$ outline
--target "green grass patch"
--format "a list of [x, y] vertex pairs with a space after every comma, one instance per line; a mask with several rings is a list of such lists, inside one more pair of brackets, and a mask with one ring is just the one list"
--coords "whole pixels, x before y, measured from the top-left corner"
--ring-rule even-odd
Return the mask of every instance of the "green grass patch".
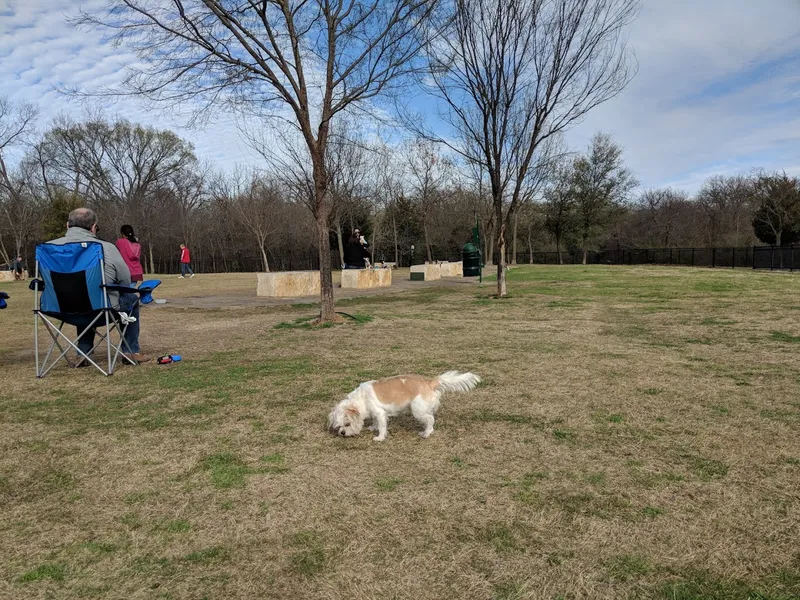
[[608, 564], [608, 570], [611, 577], [618, 580], [625, 581], [633, 579], [639, 579], [650, 573], [651, 567], [647, 560], [643, 557], [638, 555], [620, 555], [611, 560]]
[[20, 581], [26, 583], [48, 579], [55, 581], [63, 581], [66, 573], [65, 565], [49, 563], [47, 564], [43, 564], [26, 573], [21, 576]]
[[513, 528], [504, 523], [498, 522], [494, 522], [488, 524], [479, 531], [476, 537], [480, 541], [489, 544], [497, 551], [501, 553], [519, 551], [523, 550], [513, 530]]
[[646, 395], [650, 395], [652, 396], [659, 395], [665, 391], [661, 388], [649, 387], [651, 388], [645, 388], [641, 389], [641, 392]]
[[400, 478], [390, 477], [381, 477], [375, 480], [375, 485], [379, 490], [384, 491], [394, 491], [400, 484], [404, 483], [404, 480]]
[[213, 486], [219, 488], [231, 488], [244, 487], [246, 484], [245, 476], [253, 472], [241, 459], [230, 453], [222, 453], [208, 456], [202, 460], [201, 465], [204, 470], [210, 471], [211, 479]]
[[299, 575], [310, 578], [318, 575], [325, 571], [328, 564], [328, 556], [321, 536], [316, 530], [306, 530], [293, 534], [289, 540], [289, 545], [296, 549], [289, 557], [290, 570]]
[[647, 506], [642, 509], [642, 512], [646, 518], [654, 519], [665, 513], [662, 509], [650, 506]]
[[118, 546], [114, 544], [102, 542], [93, 541], [89, 541], [81, 544], [81, 548], [85, 549], [98, 554], [109, 554], [114, 552], [118, 550]]
[[716, 479], [722, 479], [728, 474], [729, 468], [725, 463], [717, 460], [700, 457], [693, 457], [690, 463], [692, 470], [704, 481], [710, 481]]
[[724, 579], [701, 569], [688, 569], [678, 575], [679, 581], [672, 581], [662, 585], [661, 589], [662, 597], [669, 600], [796, 600], [800, 591], [797, 578], [793, 574], [783, 571], [759, 584], [755, 584], [735, 579]]
[[800, 336], [792, 335], [784, 332], [778, 331], [772, 331], [770, 336], [772, 340], [773, 340], [785, 343], [800, 343]]
[[553, 435], [557, 440], [564, 441], [571, 440], [575, 438], [575, 434], [573, 431], [564, 429], [553, 429]]
[[277, 463], [276, 455], [271, 455], [266, 462], [271, 463], [266, 466], [254, 468], [249, 466], [236, 455], [227, 452], [207, 456], [200, 462], [200, 468], [210, 472], [212, 485], [217, 488], [225, 489], [230, 488], [243, 488], [246, 484], [247, 475], [268, 474], [280, 474], [287, 473], [290, 469]]
[[169, 520], [164, 522], [158, 526], [158, 530], [165, 532], [172, 533], [181, 533], [186, 532], [191, 530], [191, 524], [187, 520], [181, 519], [177, 519], [175, 520]]
[[318, 317], [315, 316], [307, 316], [298, 318], [291, 322], [282, 322], [274, 325], [274, 329], [311, 329], [312, 327], [311, 321]]

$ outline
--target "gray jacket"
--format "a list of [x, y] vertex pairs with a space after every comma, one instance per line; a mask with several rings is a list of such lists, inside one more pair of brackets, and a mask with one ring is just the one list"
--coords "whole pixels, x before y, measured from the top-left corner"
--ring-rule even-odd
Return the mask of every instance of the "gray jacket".
[[[91, 232], [80, 227], [72, 227], [67, 229], [66, 236], [47, 242], [51, 244], [62, 245], [77, 242], [99, 242], [103, 245], [105, 281], [109, 285], [114, 284], [126, 286], [131, 286], [130, 272], [119, 251], [114, 244], [100, 240]], [[109, 299], [113, 308], [119, 309], [119, 292], [109, 291]]]

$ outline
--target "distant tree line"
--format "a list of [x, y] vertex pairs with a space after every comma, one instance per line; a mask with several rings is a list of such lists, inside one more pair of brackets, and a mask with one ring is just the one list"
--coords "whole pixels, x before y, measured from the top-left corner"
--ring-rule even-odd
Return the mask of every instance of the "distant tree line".
[[[191, 144], [169, 131], [101, 118], [75, 121], [60, 117], [39, 134], [35, 107], [0, 100], [0, 263], [8, 263], [19, 253], [30, 265], [35, 244], [63, 234], [68, 213], [77, 206], [90, 206], [99, 213], [102, 238], [113, 240], [122, 224], [132, 224], [143, 246], [145, 268], [150, 272], [176, 270], [179, 243], [188, 244], [199, 267], [206, 271], [318, 269], [319, 256], [313, 212], [313, 181], [300, 165], [223, 172], [197, 159]], [[672, 188], [638, 190], [637, 180], [624, 163], [622, 150], [609, 135], [597, 134], [584, 152], [553, 151], [548, 162], [539, 164], [535, 191], [522, 195], [509, 219], [504, 258], [510, 263], [525, 261], [534, 251], [588, 251], [607, 248], [708, 247], [744, 246], [760, 243], [784, 246], [800, 241], [800, 181], [784, 173], [754, 172], [744, 175], [710, 177], [694, 196]], [[373, 259], [407, 264], [431, 260], [457, 260], [478, 221], [486, 263], [496, 263], [500, 256], [494, 246], [497, 213], [491, 189], [441, 146], [419, 137], [395, 146], [371, 140], [352, 125], [333, 130], [325, 157], [333, 206], [328, 238], [333, 269], [341, 266], [343, 244], [356, 226], [369, 238]]]

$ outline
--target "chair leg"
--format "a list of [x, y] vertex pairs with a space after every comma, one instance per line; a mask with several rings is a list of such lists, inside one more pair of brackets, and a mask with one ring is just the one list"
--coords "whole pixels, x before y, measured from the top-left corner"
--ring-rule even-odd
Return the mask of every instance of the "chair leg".
[[[70, 349], [74, 349], [80, 357], [80, 360], [85, 360], [91, 364], [105, 375], [109, 375], [102, 367], [92, 360], [90, 356], [82, 352], [78, 346], [67, 336], [61, 330], [65, 322], [63, 322], [57, 327], [40, 313], [37, 313], [44, 323], [48, 332], [53, 339], [53, 343], [47, 356], [41, 366], [41, 371], [37, 373], [37, 377], [42, 378], [47, 374], [59, 363], [62, 358], [71, 366], [69, 359], [66, 356]], [[53, 361], [48, 367], [47, 362], [52, 353], [53, 348], [57, 345], [62, 352]], [[95, 326], [96, 321], [100, 318], [99, 316], [77, 336], [76, 341], [85, 333], [90, 329]], [[58, 341], [60, 337], [69, 345], [65, 348], [62, 348]]]
[[[110, 326], [110, 331], [102, 332], [98, 330], [97, 335], [101, 338], [95, 346], [95, 348], [104, 342], [109, 344], [114, 354], [112, 360], [113, 369], [115, 369], [118, 361], [120, 357], [129, 364], [134, 366], [138, 366], [137, 362], [126, 355], [123, 349], [123, 344], [129, 353], [134, 354], [124, 336], [128, 326], [121, 328], [117, 322], [112, 322]], [[120, 343], [116, 346], [111, 339], [111, 331], [117, 331], [120, 337]]]
[[[110, 333], [109, 333], [106, 345], [107, 347], [107, 368], [109, 376], [113, 374], [114, 368], [114, 364], [112, 363], [111, 350]], [[103, 313], [105, 317], [106, 332], [109, 332], [109, 313], [107, 311]]]

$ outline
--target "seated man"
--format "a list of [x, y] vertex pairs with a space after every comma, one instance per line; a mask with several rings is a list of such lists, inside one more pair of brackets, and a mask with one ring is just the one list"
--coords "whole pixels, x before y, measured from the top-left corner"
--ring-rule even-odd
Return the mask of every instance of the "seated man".
[[[76, 242], [100, 242], [103, 246], [105, 279], [107, 285], [131, 286], [130, 272], [121, 255], [115, 245], [98, 239], [96, 235], [98, 229], [96, 213], [89, 208], [78, 208], [69, 213], [66, 236], [47, 242], [58, 245]], [[128, 324], [125, 337], [131, 353], [123, 345], [123, 349], [128, 357], [138, 362], [144, 362], [150, 359], [140, 353], [139, 338], [140, 324], [139, 320], [138, 295], [133, 293], [121, 294], [115, 291], [108, 291], [109, 300], [113, 308], [127, 313], [136, 318], [135, 322]], [[82, 352], [89, 354], [94, 346], [94, 330], [90, 330], [80, 337], [77, 344]], [[83, 327], [76, 325], [79, 333], [89, 324], [88, 320]], [[86, 361], [79, 361], [78, 366], [87, 366]]]

